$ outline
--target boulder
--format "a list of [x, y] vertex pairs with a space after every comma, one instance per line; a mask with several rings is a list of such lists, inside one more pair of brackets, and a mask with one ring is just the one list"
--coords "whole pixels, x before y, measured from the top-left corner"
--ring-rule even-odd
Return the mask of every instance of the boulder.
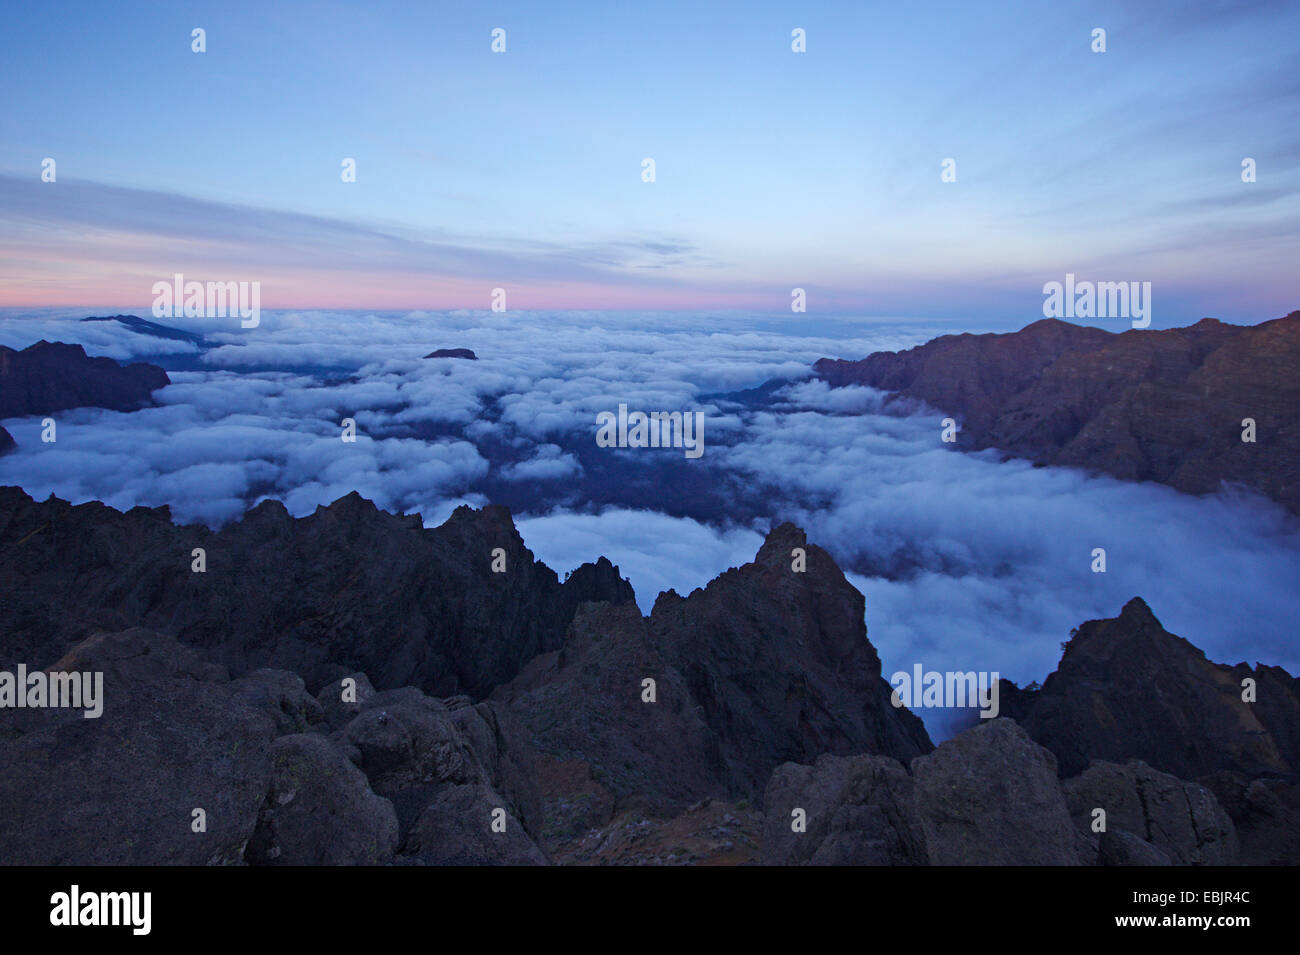
[[1183, 781], [1136, 760], [1122, 765], [1097, 760], [1082, 774], [1063, 783], [1070, 812], [1082, 829], [1090, 826], [1096, 809], [1104, 809], [1107, 830], [1121, 829], [1133, 834], [1166, 855], [1175, 865], [1233, 865], [1238, 863], [1238, 841], [1233, 823], [1210, 790], [1195, 783]]
[[1011, 719], [995, 719], [966, 731], [940, 745], [933, 753], [912, 760], [917, 805], [930, 863], [938, 865], [1075, 865], [1081, 863], [1077, 838], [1058, 779], [1055, 758]]
[[390, 862], [398, 843], [398, 824], [392, 804], [372, 791], [363, 773], [350, 763], [339, 749], [319, 735], [297, 734], [278, 737], [269, 749], [272, 766], [271, 784], [244, 857], [253, 865], [376, 865]]
[[[889, 757], [864, 755], [852, 757], [824, 755], [811, 766], [786, 763], [775, 769], [764, 796], [765, 815], [762, 844], [762, 860], [765, 865], [928, 865], [924, 829], [915, 807], [914, 781], [902, 765]], [[796, 828], [796, 814], [801, 809], [802, 832]]]

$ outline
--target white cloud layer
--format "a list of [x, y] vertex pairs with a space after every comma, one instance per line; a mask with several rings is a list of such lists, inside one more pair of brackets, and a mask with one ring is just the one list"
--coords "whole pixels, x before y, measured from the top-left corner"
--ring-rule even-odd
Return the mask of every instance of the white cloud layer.
[[[1277, 506], [1240, 492], [1197, 499], [1171, 490], [957, 451], [939, 441], [941, 413], [918, 405], [886, 404], [880, 392], [799, 380], [762, 405], [706, 397], [806, 375], [813, 359], [913, 346], [944, 330], [930, 326], [833, 323], [820, 327], [697, 316], [560, 313], [265, 313], [259, 329], [206, 332], [223, 343], [155, 396], [159, 406], [125, 414], [85, 408], [58, 414], [58, 442], [42, 444], [38, 418], [5, 420], [20, 447], [0, 460], [0, 483], [21, 485], [35, 496], [104, 501], [116, 507], [170, 504], [178, 520], [223, 524], [263, 497], [278, 497], [298, 516], [355, 489], [387, 509], [422, 513], [427, 524], [442, 521], [457, 504], [509, 500], [528, 545], [560, 573], [603, 554], [622, 566], [647, 611], [660, 589], [692, 590], [726, 568], [751, 559], [769, 525], [794, 519], [837, 558], [866, 596], [869, 631], [890, 672], [920, 663], [928, 669], [995, 670], [1022, 683], [1053, 670], [1069, 630], [1086, 619], [1114, 615], [1131, 596], [1143, 595], [1164, 624], [1222, 661], [1274, 662], [1297, 672], [1293, 600], [1300, 569], [1300, 526]], [[594, 416], [622, 404], [634, 410], [705, 411], [705, 455], [684, 464], [679, 451], [597, 451]], [[108, 324], [82, 324], [53, 314], [0, 316], [0, 342], [20, 348], [40, 338], [83, 342], [91, 353], [147, 360], [167, 350], [193, 363], [194, 352]], [[472, 347], [480, 360], [421, 359], [437, 347]], [[1107, 573], [1090, 572], [1094, 547], [1107, 549]], [[340, 421], [357, 420], [357, 442], [342, 442]]]

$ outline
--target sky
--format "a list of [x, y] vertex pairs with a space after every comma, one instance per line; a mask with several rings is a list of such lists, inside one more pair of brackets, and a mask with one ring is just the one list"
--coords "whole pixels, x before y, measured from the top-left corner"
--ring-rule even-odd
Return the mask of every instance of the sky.
[[[795, 287], [807, 290], [808, 314], [1024, 323], [1041, 317], [1043, 284], [1073, 273], [1086, 280], [1152, 282], [1153, 327], [1187, 324], [1207, 315], [1252, 324], [1298, 307], [1294, 264], [1300, 260], [1300, 4], [1290, 3], [609, 3], [88, 3], [11, 4], [0, 39], [6, 86], [0, 118], [0, 306], [148, 309], [157, 280], [260, 281], [264, 309], [486, 309], [494, 288], [505, 288], [509, 308], [785, 311]], [[206, 53], [192, 52], [192, 29], [205, 29]], [[1106, 52], [1092, 52], [1094, 28], [1106, 29]], [[1243, 158], [1255, 159], [1256, 182], [1242, 182]], [[806, 31], [806, 53], [791, 50], [794, 29]], [[343, 160], [356, 160], [356, 182], [342, 181]], [[956, 182], [940, 181], [946, 158], [955, 160]], [[505, 53], [490, 49], [495, 28], [505, 30]], [[55, 181], [41, 181], [44, 159], [55, 159]], [[655, 160], [655, 181], [643, 181], [643, 159]]]

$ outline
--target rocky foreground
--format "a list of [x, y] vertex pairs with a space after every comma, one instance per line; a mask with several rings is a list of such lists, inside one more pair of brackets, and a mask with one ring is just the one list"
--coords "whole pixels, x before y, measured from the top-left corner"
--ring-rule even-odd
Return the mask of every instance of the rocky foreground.
[[[353, 494], [298, 520], [269, 502], [220, 532], [171, 524], [167, 511], [34, 501], [18, 488], [0, 488], [0, 668], [104, 673], [103, 715], [87, 720], [79, 709], [0, 708], [0, 858], [15, 864], [1032, 864], [1071, 865], [1300, 863], [1300, 683], [1278, 668], [1217, 665], [1163, 627], [1140, 599], [1114, 619], [1083, 624], [1041, 690], [1003, 687], [1003, 713], [934, 748], [916, 716], [894, 705], [863, 622], [864, 601], [827, 554], [788, 523], [771, 531], [755, 559], [685, 596], [662, 593], [648, 617], [638, 612], [630, 586], [604, 558], [562, 580], [530, 554], [503, 508], [460, 509], [441, 527], [424, 529], [418, 517], [386, 514]], [[1253, 703], [1243, 700], [1242, 680], [1254, 681]]]
[[[1000, 449], [1040, 464], [1088, 468], [1127, 480], [1160, 482], [1189, 493], [1214, 493], [1223, 482], [1245, 484], [1300, 514], [1300, 378], [1300, 311], [1253, 326], [1233, 326], [1208, 318], [1183, 329], [1126, 331], [1120, 334], [1046, 318], [1012, 334], [946, 335], [904, 352], [879, 352], [857, 361], [821, 359], [813, 366], [816, 374], [834, 386], [859, 384], [915, 398], [962, 419], [959, 446]], [[1254, 420], [1254, 441], [1243, 441], [1244, 419]]]

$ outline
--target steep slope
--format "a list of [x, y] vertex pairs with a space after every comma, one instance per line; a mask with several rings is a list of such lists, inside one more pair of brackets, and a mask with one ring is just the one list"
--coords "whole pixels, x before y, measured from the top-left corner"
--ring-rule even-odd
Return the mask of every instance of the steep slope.
[[[1117, 618], [1085, 622], [1068, 643], [1057, 670], [1048, 677], [1027, 708], [1022, 724], [1034, 739], [1056, 753], [1063, 775], [1080, 774], [1094, 758], [1120, 763], [1139, 758], [1156, 769], [1190, 780], [1225, 770], [1252, 776], [1293, 776], [1300, 768], [1300, 682], [1278, 667], [1215, 664], [1189, 642], [1166, 631], [1143, 600], [1134, 597]], [[1243, 680], [1255, 682], [1255, 701], [1243, 701]]]
[[[773, 768], [785, 761], [810, 761], [823, 754], [877, 753], [905, 761], [933, 749], [919, 718], [890, 704], [891, 691], [863, 624], [864, 599], [823, 550], [808, 543], [802, 531], [787, 523], [771, 531], [754, 561], [728, 571], [683, 599], [671, 591], [661, 594], [648, 618], [631, 606], [589, 605], [577, 614], [561, 650], [539, 657], [491, 697], [524, 726], [542, 757], [550, 836], [559, 843], [606, 824], [625, 806], [638, 805], [657, 815], [678, 813], [705, 798], [760, 800]], [[805, 551], [806, 570], [792, 570], [794, 548]]]
[[[1300, 311], [1256, 326], [1232, 326], [1207, 318], [1190, 327], [1157, 331], [1132, 330], [1117, 334], [1054, 320], [1040, 320], [1013, 334], [948, 335], [901, 353], [876, 353], [861, 361], [818, 360], [814, 372], [834, 386], [859, 384], [918, 398], [963, 420], [959, 444], [974, 449], [994, 447], [1045, 464], [1089, 468], [1129, 480], [1151, 480], [1191, 493], [1213, 492], [1225, 481], [1249, 485], [1300, 514], [1300, 374]], [[1241, 440], [1245, 418], [1255, 420], [1255, 442]]]

